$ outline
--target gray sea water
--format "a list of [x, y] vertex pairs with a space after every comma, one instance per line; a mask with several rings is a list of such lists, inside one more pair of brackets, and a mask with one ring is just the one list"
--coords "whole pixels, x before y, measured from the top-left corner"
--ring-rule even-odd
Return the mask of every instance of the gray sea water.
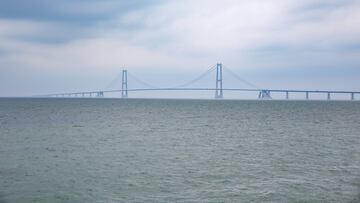
[[71, 203], [82, 202], [360, 202], [360, 102], [282, 101], [226, 101], [204, 100], [78, 99], [0, 99], [0, 202], [18, 203], [39, 202], [67, 202]]

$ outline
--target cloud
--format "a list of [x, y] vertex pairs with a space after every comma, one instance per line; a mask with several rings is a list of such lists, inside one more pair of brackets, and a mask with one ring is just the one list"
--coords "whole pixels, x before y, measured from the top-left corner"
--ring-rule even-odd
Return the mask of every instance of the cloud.
[[99, 21], [110, 18], [119, 13], [125, 13], [134, 9], [138, 9], [155, 4], [160, 0], [134, 0], [128, 1], [106, 0], [99, 1], [97, 0], [54, 0], [50, 1], [46, 0], [34, 0], [30, 1], [16, 0], [10, 1], [0, 1], [0, 18], [23, 19], [31, 20], [54, 21], [62, 21], [79, 25], [89, 25], [95, 24]]
[[[234, 1], [230, 0], [224, 1], [184, 1], [173, 1], [167, 4], [159, 6], [151, 11], [136, 11], [124, 17], [126, 22], [133, 21], [133, 24], [143, 24], [143, 27], [135, 32], [135, 39], [148, 45], [147, 41], [157, 41], [161, 39], [168, 39], [168, 48], [187, 52], [212, 53], [219, 49], [220, 53], [241, 50], [247, 50], [265, 47], [273, 45], [281, 45], [298, 47], [309, 46], [314, 47], [327, 45], [334, 45], [347, 41], [359, 41], [360, 28], [354, 25], [359, 23], [360, 4], [354, 3], [344, 3], [336, 7], [327, 8], [325, 1], [317, 1], [325, 4], [324, 9], [318, 8], [311, 8], [312, 1], [295, 1], [291, 4], [283, 1]], [[307, 11], [303, 8], [310, 7]]]
[[[170, 1], [150, 7], [141, 7], [137, 9], [130, 9], [122, 13], [112, 13], [111, 17], [97, 21], [93, 26], [71, 26], [72, 20], [65, 20], [60, 22], [26, 21], [1, 21], [0, 34], [5, 32], [5, 37], [15, 37], [33, 40], [64, 40], [68, 43], [75, 41], [92, 38], [94, 42], [101, 40], [125, 41], [127, 46], [142, 47], [152, 52], [173, 53], [174, 56], [189, 56], [222, 58], [235, 53], [283, 47], [287, 51], [291, 50], [306, 51], [327, 51], [359, 43], [360, 29], [357, 25], [360, 20], [360, 4], [352, 1], [326, 1], [322, 0], [312, 1], [307, 0], [287, 2], [277, 0], [267, 1], [258, 0], [252, 1], [225, 0], [220, 2], [216, 1], [201, 0], [195, 1], [186, 0], [182, 1]], [[122, 6], [127, 8], [132, 6], [114, 3], [114, 1], [92, 2], [77, 1], [72, 4], [65, 0], [57, 10], [68, 15], [73, 14], [79, 16], [86, 12], [90, 18]]]
[[[338, 56], [338, 65], [348, 59], [348, 51], [352, 50], [352, 54], [358, 55], [357, 51], [353, 49], [347, 49], [347, 47], [356, 47], [359, 43], [360, 29], [356, 26], [359, 22], [360, 4], [353, 1], [295, 1], [287, 2], [274, 0], [270, 1], [236, 1], [232, 0], [220, 1], [209, 1], [201, 0], [195, 1], [172, 1], [153, 7], [132, 11], [117, 18], [113, 18], [103, 24], [107, 31], [106, 36], [125, 39], [132, 44], [139, 45], [156, 52], [170, 53], [175, 56], [187, 57], [203, 61], [211, 61], [224, 60], [239, 66], [256, 66], [259, 56], [265, 55], [265, 59], [276, 55], [269, 66], [286, 65], [294, 65], [294, 63], [286, 59], [287, 56], [293, 59], [294, 55], [300, 56], [313, 55], [315, 60], [310, 62], [324, 66], [334, 64], [325, 62], [329, 59]], [[305, 59], [301, 65], [297, 60], [296, 65], [308, 66]], [[353, 65], [359, 64], [359, 60], [354, 59]]]
[[120, 67], [130, 67], [136, 69], [186, 69], [190, 71], [194, 68], [202, 69], [207, 65], [220, 61], [237, 70], [250, 70], [256, 72], [279, 69], [290, 72], [294, 69], [322, 69], [331, 68], [335, 70], [346, 72], [348, 67], [352, 69], [360, 65], [360, 23], [360, 2], [350, 0], [296, 0], [292, 1], [272, 0], [255, 0], [251, 1], [237, 0], [217, 1], [213, 0], [151, 1], [116, 1], [112, 0], [98, 1], [55, 1], [35, 0], [30, 2], [14, 1], [0, 1], [0, 72], [10, 74], [2, 77], [16, 77], [16, 72], [27, 71], [45, 74], [56, 73], [60, 75], [73, 74], [78, 75], [85, 74], [102, 75], [107, 77], [119, 71]]

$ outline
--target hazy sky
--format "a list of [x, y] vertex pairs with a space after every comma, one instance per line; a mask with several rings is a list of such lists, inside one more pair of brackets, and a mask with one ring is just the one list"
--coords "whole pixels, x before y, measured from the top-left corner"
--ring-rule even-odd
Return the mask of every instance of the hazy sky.
[[[101, 89], [107, 86], [121, 71], [124, 67], [137, 76], [156, 85], [164, 86], [168, 84], [185, 82], [220, 61], [243, 77], [259, 86], [269, 88], [300, 88], [360, 90], [360, 0], [354, 0], [231, 0], [168, 0], [133, 0], [129, 1], [107, 0], [13, 0], [0, 2], [0, 96], [17, 96], [56, 92]], [[228, 81], [226, 87], [247, 87], [247, 85]], [[208, 79], [209, 85], [215, 85], [214, 77]]]

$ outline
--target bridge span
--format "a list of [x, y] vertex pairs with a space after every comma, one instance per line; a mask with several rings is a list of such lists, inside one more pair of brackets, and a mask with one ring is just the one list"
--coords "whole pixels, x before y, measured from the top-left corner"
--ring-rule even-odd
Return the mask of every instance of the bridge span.
[[[269, 89], [259, 88], [247, 81], [238, 76], [237, 74], [228, 69], [225, 69], [234, 75], [236, 79], [252, 87], [253, 88], [223, 88], [223, 65], [220, 63], [213, 67], [208, 70], [203, 74], [191, 81], [176, 87], [155, 87], [144, 82], [133, 76], [133, 78], [139, 82], [150, 87], [147, 88], [128, 88], [128, 75], [130, 75], [127, 70], [122, 70], [121, 85], [121, 89], [109, 90], [86, 91], [82, 92], [74, 92], [40, 95], [35, 97], [46, 97], [50, 98], [54, 97], [69, 98], [102, 98], [108, 93], [121, 93], [121, 98], [129, 98], [129, 92], [138, 92], [161, 91], [215, 91], [215, 99], [224, 99], [224, 92], [258, 92], [258, 99], [267, 100], [272, 99], [272, 93], [284, 93], [284, 99], [289, 100], [291, 93], [304, 93], [304, 100], [311, 100], [310, 94], [325, 94], [327, 100], [331, 100], [332, 95], [343, 94], [349, 95], [349, 100], [355, 100], [356, 95], [360, 95], [360, 91], [349, 91], [327, 90], [312, 90], [282, 89]], [[214, 88], [202, 87], [204, 88], [190, 87], [185, 87], [196, 82], [213, 71], [216, 70], [216, 82]]]
[[[223, 88], [222, 90], [223, 92], [227, 91], [240, 92], [259, 92], [258, 99], [272, 99], [271, 93], [284, 93], [284, 99], [289, 100], [290, 98], [290, 93], [304, 93], [305, 99], [310, 100], [311, 99], [310, 94], [313, 93], [318, 93], [327, 95], [327, 100], [331, 100], [331, 96], [335, 94], [348, 94], [350, 100], [355, 100], [355, 95], [360, 95], [360, 92], [348, 91], [339, 91], [317, 90], [302, 90], [282, 89], [284, 90], [278, 89], [253, 89], [231, 88]], [[63, 93], [44, 95], [37, 96], [40, 97], [49, 97], [78, 98], [103, 98], [106, 93], [122, 93], [126, 90], [118, 89], [120, 90], [104, 90], [84, 92]], [[136, 92], [157, 91], [216, 91], [216, 88], [140, 88], [138, 89], [127, 89], [126, 92]], [[127, 96], [121, 98], [128, 98], [128, 93]]]

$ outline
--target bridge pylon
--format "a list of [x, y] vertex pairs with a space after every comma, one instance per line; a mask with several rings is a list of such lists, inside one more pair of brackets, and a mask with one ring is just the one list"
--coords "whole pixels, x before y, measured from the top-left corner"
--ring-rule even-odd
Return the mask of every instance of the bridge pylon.
[[215, 99], [222, 99], [223, 97], [223, 85], [222, 68], [222, 64], [220, 63], [218, 63], [216, 69], [216, 86]]
[[122, 73], [122, 85], [121, 94], [122, 98], [128, 98], [128, 83], [127, 70], [123, 70]]

